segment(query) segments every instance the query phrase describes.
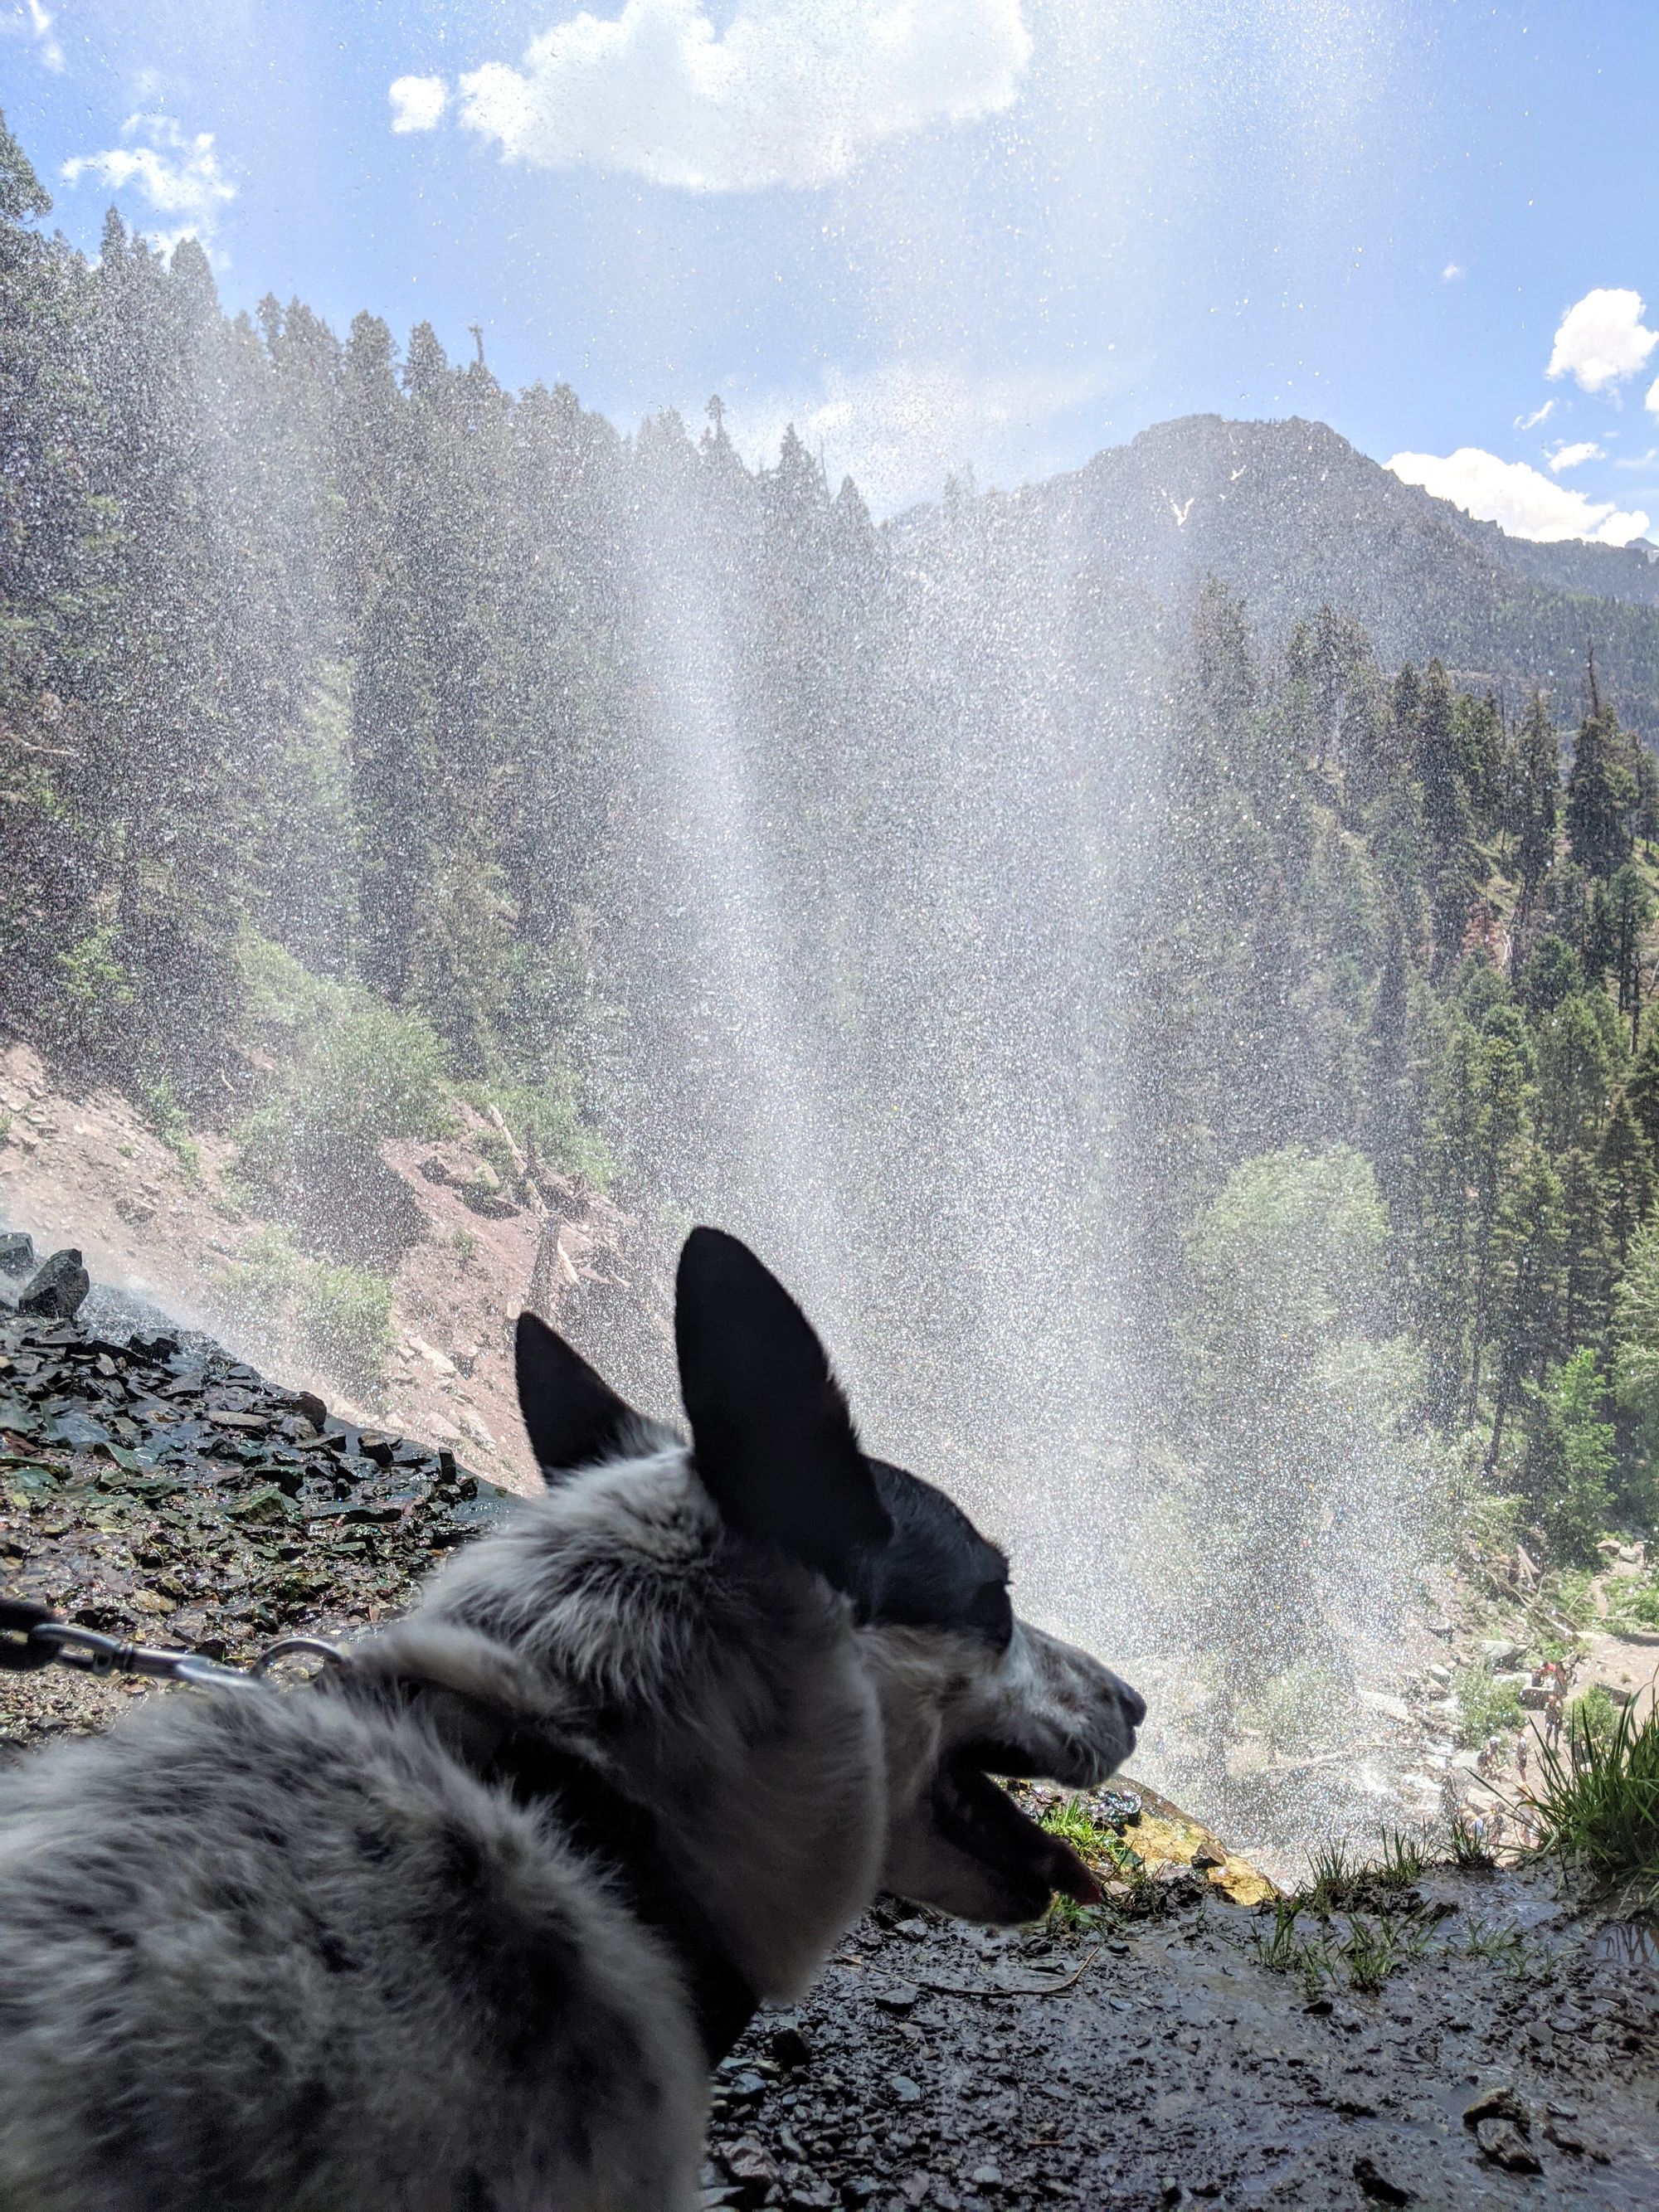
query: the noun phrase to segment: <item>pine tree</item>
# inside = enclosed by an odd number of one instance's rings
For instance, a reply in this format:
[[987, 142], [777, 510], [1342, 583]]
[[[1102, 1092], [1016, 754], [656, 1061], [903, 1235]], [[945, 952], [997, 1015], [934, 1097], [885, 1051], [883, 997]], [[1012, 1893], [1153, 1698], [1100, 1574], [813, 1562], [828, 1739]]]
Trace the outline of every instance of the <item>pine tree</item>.
[[1620, 1011], [1630, 1018], [1632, 1049], [1637, 1049], [1643, 1005], [1642, 940], [1653, 915], [1653, 901], [1638, 869], [1627, 864], [1620, 869], [1608, 887], [1613, 969]]
[[1627, 818], [1635, 799], [1634, 783], [1622, 760], [1621, 731], [1611, 707], [1587, 713], [1580, 726], [1568, 780], [1565, 815], [1569, 848], [1575, 860], [1592, 878], [1608, 878], [1629, 859], [1631, 841]]
[[1605, 1191], [1608, 1233], [1619, 1267], [1624, 1267], [1632, 1240], [1652, 1209], [1659, 1188], [1659, 1174], [1625, 1092], [1621, 1090], [1614, 1097], [1601, 1140], [1597, 1162]]
[[1650, 1023], [1625, 1086], [1626, 1095], [1638, 1127], [1659, 1164], [1659, 1026]]
[[1512, 818], [1520, 887], [1518, 919], [1524, 923], [1531, 913], [1541, 883], [1553, 863], [1559, 799], [1559, 742], [1540, 694], [1534, 691], [1519, 735]]
[[1595, 1161], [1582, 1147], [1573, 1146], [1556, 1163], [1560, 1181], [1563, 1229], [1560, 1307], [1553, 1346], [1553, 1355], [1562, 1358], [1579, 1345], [1600, 1343], [1607, 1325], [1614, 1261], [1608, 1230], [1606, 1192]]
[[1509, 1416], [1522, 1397], [1529, 1377], [1542, 1374], [1553, 1350], [1563, 1286], [1563, 1264], [1566, 1232], [1561, 1184], [1543, 1150], [1532, 1146], [1504, 1191], [1496, 1242], [1496, 1283], [1492, 1332], [1496, 1370], [1492, 1419], [1485, 1465], [1489, 1480], [1500, 1462]]

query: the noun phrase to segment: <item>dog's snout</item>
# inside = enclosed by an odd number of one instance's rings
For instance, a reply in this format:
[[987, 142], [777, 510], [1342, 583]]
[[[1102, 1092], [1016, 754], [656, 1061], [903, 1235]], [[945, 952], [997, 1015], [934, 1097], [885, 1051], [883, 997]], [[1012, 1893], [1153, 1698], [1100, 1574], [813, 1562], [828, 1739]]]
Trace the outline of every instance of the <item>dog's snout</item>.
[[1139, 1729], [1146, 1719], [1147, 1709], [1145, 1698], [1131, 1686], [1114, 1676], [1114, 1684], [1126, 1717], [1132, 1729]]

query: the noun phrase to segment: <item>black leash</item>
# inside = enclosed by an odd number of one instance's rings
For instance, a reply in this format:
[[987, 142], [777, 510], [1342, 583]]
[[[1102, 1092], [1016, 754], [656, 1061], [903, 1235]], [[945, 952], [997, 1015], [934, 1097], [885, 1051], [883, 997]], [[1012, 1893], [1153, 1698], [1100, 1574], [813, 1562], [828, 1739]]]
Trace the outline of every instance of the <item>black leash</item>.
[[27, 1673], [56, 1663], [104, 1679], [114, 1675], [184, 1681], [195, 1686], [246, 1689], [262, 1686], [263, 1670], [289, 1644], [308, 1645], [310, 1639], [288, 1639], [264, 1654], [251, 1674], [188, 1651], [149, 1647], [65, 1622], [46, 1607], [33, 1601], [0, 1598], [0, 1671]]
[[289, 1636], [267, 1648], [247, 1672], [187, 1651], [149, 1647], [70, 1624], [34, 1601], [0, 1598], [0, 1672], [29, 1673], [55, 1663], [102, 1678], [117, 1675], [181, 1681], [197, 1687], [263, 1692], [274, 1688], [268, 1672], [279, 1657], [304, 1654], [322, 1657], [335, 1686], [391, 1693], [406, 1709], [438, 1691], [442, 1700], [459, 1700], [475, 1717], [476, 1751], [469, 1759], [464, 1745], [450, 1744], [485, 1781], [507, 1789], [520, 1805], [552, 1807], [568, 1841], [614, 1876], [635, 1916], [664, 1939], [681, 1961], [711, 2069], [727, 2055], [758, 2009], [758, 2000], [725, 1950], [706, 1915], [679, 1879], [651, 1811], [621, 1792], [586, 1756], [521, 1725], [514, 1717], [421, 1676], [357, 1676], [348, 1651], [317, 1638]]

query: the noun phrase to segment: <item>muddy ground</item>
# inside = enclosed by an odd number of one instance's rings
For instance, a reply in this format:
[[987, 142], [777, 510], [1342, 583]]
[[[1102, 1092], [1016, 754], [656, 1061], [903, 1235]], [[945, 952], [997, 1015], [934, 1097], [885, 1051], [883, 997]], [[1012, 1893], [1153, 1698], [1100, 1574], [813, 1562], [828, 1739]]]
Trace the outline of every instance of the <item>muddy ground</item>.
[[1440, 2212], [1529, 2205], [1642, 2208], [1659, 2206], [1659, 1955], [1559, 1898], [1548, 1875], [1439, 1871], [1417, 1886], [1425, 1906], [1449, 1906], [1423, 1954], [1368, 1995], [1322, 1977], [1319, 1989], [1261, 1960], [1273, 1915], [1192, 1894], [1160, 1917], [1066, 1933], [982, 1934], [896, 1908], [860, 1925], [797, 2012], [759, 2023], [719, 2075], [706, 2203], [957, 2208], [1076, 2206], [1082, 2212], [1139, 2212], [1179, 2204], [1329, 2209], [1414, 2204]]
[[[1659, 1947], [1559, 1892], [1549, 1872], [1440, 1870], [1283, 1928], [1266, 1893], [1202, 1837], [1158, 1819], [1149, 1809], [1107, 1844], [1130, 1869], [1104, 1914], [993, 1935], [885, 1905], [855, 1929], [797, 2011], [763, 2017], [718, 2075], [705, 2196], [708, 2205], [905, 2208], [1253, 2206], [1654, 2207], [1659, 2204]], [[0, 1318], [0, 1594], [38, 1597], [84, 1625], [246, 1661], [276, 1634], [361, 1628], [404, 1604], [419, 1575], [508, 1504], [449, 1456], [334, 1414], [198, 1340], [100, 1336], [87, 1324]], [[20, 1758], [52, 1736], [100, 1729], [153, 1690], [100, 1683], [58, 1670], [0, 1676], [0, 1759]]]

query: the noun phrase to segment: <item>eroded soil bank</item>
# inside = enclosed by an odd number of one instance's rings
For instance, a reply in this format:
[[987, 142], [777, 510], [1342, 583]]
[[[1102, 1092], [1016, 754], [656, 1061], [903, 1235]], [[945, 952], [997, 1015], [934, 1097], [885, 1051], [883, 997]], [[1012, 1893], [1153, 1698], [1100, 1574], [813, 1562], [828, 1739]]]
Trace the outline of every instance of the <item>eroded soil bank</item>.
[[[1433, 1871], [1384, 1899], [1386, 1911], [1306, 1916], [1275, 1952], [1273, 1908], [1228, 1901], [1225, 1869], [1174, 1866], [1121, 1886], [1109, 1913], [1080, 1924], [991, 1935], [884, 1906], [854, 1932], [797, 2013], [763, 2018], [719, 2076], [705, 2195], [710, 2205], [907, 2208], [1250, 2206], [1653, 2206], [1659, 2202], [1659, 1949], [1559, 1893], [1548, 1873]], [[0, 1316], [0, 1591], [40, 1598], [86, 1625], [245, 1660], [278, 1632], [359, 1629], [405, 1602], [418, 1576], [508, 1503], [445, 1455], [336, 1415], [202, 1343], [100, 1337], [82, 1323]], [[153, 1690], [104, 1685], [58, 1670], [0, 1677], [0, 1759], [19, 1758], [53, 1735], [100, 1729]], [[1374, 1990], [1358, 1986], [1382, 1947], [1388, 1970]]]

